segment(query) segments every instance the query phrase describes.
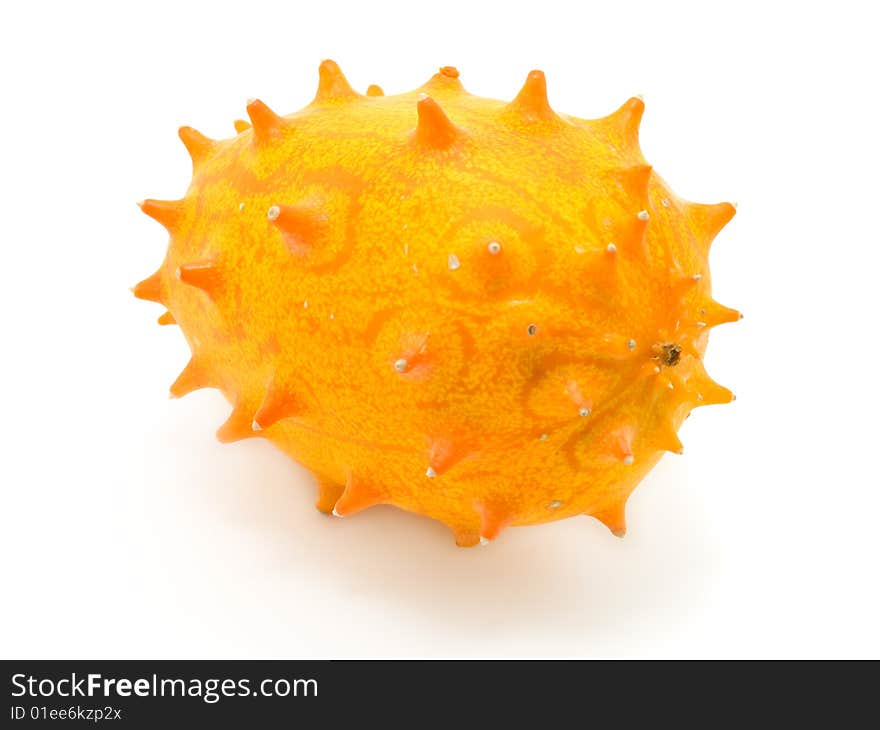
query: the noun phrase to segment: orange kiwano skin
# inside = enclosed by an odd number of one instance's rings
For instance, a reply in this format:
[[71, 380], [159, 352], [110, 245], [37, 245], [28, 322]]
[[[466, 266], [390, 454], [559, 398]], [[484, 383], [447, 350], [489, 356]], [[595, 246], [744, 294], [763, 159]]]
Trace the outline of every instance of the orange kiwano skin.
[[459, 546], [494, 540], [505, 527], [535, 524], [583, 514], [594, 516], [621, 537], [627, 496], [665, 451], [682, 452], [676, 430], [694, 407], [732, 401], [732, 393], [709, 379], [702, 362], [709, 328], [741, 316], [710, 298], [709, 243], [735, 213], [732, 204], [701, 205], [679, 199], [645, 162], [637, 142], [643, 102], [635, 97], [605, 119], [587, 120], [557, 113], [548, 105], [544, 75], [534, 70], [512, 103], [477, 97], [465, 91], [454, 68], [444, 67], [420, 89], [391, 97], [372, 85], [363, 96], [352, 89], [334, 62], [324, 61], [315, 100], [300, 112], [281, 117], [257, 99], [247, 105], [250, 122], [236, 121], [237, 136], [216, 142], [185, 126], [179, 133], [193, 160], [193, 180], [182, 201], [143, 200], [140, 207], [170, 232], [169, 250], [159, 270], [134, 288], [135, 295], [167, 307], [159, 322], [180, 325], [193, 356], [170, 390], [175, 397], [205, 386], [221, 390], [234, 407], [217, 434], [221, 441], [265, 437], [317, 475], [319, 509], [344, 517], [381, 502], [440, 520], [451, 528]]

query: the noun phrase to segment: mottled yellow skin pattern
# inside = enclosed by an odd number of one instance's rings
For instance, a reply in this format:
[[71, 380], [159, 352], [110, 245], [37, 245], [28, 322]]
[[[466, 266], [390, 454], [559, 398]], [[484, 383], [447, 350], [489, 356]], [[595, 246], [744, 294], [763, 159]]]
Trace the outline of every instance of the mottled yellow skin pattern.
[[388, 97], [374, 86], [363, 96], [353, 91], [333, 61], [322, 63], [316, 100], [299, 112], [281, 118], [258, 101], [248, 104], [251, 123], [236, 123], [237, 136], [215, 142], [186, 127], [180, 132], [194, 162], [192, 184], [182, 201], [145, 201], [140, 205], [171, 232], [168, 254], [157, 273], [135, 287], [135, 295], [165, 304], [162, 324], [178, 323], [192, 350], [192, 360], [171, 389], [178, 396], [199, 387], [220, 388], [234, 409], [218, 434], [222, 441], [257, 436], [269, 439], [318, 477], [320, 509], [345, 517], [373, 504], [386, 503], [445, 522], [463, 547], [496, 538], [503, 528], [587, 514], [596, 517], [622, 536], [626, 497], [666, 450], [681, 451], [675, 431], [694, 406], [730, 401], [732, 395], [707, 377], [701, 361], [710, 327], [740, 316], [710, 298], [708, 245], [734, 212], [730, 204], [700, 205], [678, 199], [644, 161], [637, 142], [643, 103], [634, 98], [605, 119], [586, 120], [555, 113], [547, 103], [544, 76], [534, 71], [511, 104], [468, 94], [453, 68], [445, 67], [418, 90]]

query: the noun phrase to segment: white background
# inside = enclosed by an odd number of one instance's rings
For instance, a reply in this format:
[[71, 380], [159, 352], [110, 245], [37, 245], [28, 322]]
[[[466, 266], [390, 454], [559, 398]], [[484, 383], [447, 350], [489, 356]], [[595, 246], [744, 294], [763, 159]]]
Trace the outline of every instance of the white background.
[[[4, 657], [589, 657], [878, 657], [878, 367], [878, 171], [877, 43], [866, 3], [577, 3], [251, 2], [189, 4], [153, 1], [142, 3], [20, 3], [6, 6], [0, 23], [2, 226], [2, 458], [0, 652]], [[716, 298], [745, 312], [746, 320], [713, 332], [707, 362], [711, 374], [739, 395], [733, 405], [700, 409], [683, 428], [686, 456], [665, 458], [629, 501], [629, 535], [621, 542], [589, 518], [509, 531], [488, 548], [461, 550], [441, 525], [385, 507], [342, 521], [316, 513], [311, 477], [259, 439], [221, 447], [212, 434], [229, 409], [214, 390], [169, 402], [166, 390], [189, 355], [178, 328], [155, 326], [160, 307], [135, 300], [127, 288], [157, 268], [167, 242], [163, 230], [133, 206], [141, 197], [180, 197], [189, 181], [189, 161], [175, 132], [187, 123], [214, 137], [228, 136], [248, 97], [258, 96], [284, 114], [304, 106], [314, 94], [318, 62], [326, 56], [337, 60], [357, 89], [378, 82], [391, 94], [421, 85], [441, 64], [457, 65], [469, 91], [511, 99], [532, 67], [546, 71], [554, 107], [585, 118], [605, 115], [634, 93], [646, 95], [643, 152], [679, 193], [698, 201], [738, 200], [740, 213], [716, 241], [711, 260]]]

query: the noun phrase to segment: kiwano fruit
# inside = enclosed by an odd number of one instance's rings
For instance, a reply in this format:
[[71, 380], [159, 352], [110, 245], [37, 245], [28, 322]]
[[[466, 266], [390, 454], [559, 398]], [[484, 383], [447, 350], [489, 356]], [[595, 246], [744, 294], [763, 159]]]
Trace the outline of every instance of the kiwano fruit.
[[160, 324], [179, 324], [193, 355], [170, 390], [177, 397], [199, 388], [218, 388], [232, 404], [232, 413], [216, 434], [222, 442], [255, 437], [266, 438], [316, 475], [319, 509], [344, 517], [381, 502], [440, 520], [451, 528], [458, 545], [469, 546], [495, 539], [506, 526], [522, 526], [585, 514], [601, 520], [618, 537], [625, 532], [624, 506], [630, 492], [666, 451], [682, 452], [676, 430], [694, 407], [732, 401], [732, 393], [709, 378], [702, 361], [710, 328], [741, 316], [710, 297], [709, 244], [736, 211], [730, 203], [698, 204], [679, 199], [645, 161], [637, 139], [644, 103], [635, 97], [607, 117], [591, 121], [555, 112], [547, 102], [545, 76], [533, 70], [512, 103], [468, 94], [453, 67], [444, 67], [418, 90], [388, 97], [376, 86], [357, 94], [333, 61], [324, 61], [315, 100], [299, 112], [281, 117], [258, 99], [250, 102], [233, 138], [215, 141], [186, 126], [178, 132], [194, 163], [191, 185], [181, 201], [144, 200], [139, 206], [171, 233], [167, 256], [158, 271], [134, 287], [135, 296], [165, 305]]

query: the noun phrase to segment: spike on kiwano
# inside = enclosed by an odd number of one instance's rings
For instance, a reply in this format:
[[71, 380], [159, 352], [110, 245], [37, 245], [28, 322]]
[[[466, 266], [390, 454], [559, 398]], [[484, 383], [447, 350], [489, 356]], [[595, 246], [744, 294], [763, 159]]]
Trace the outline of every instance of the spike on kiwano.
[[376, 85], [362, 95], [353, 90], [334, 62], [324, 61], [315, 99], [301, 112], [282, 117], [257, 99], [246, 106], [250, 122], [235, 121], [236, 136], [216, 142], [186, 126], [179, 131], [193, 162], [192, 183], [182, 201], [145, 200], [140, 207], [170, 232], [170, 245], [161, 268], [133, 289], [136, 296], [165, 306], [160, 323], [180, 325], [193, 357], [171, 388], [178, 397], [203, 386], [220, 389], [234, 408], [217, 435], [224, 442], [258, 435], [269, 440], [317, 475], [319, 509], [344, 517], [381, 502], [435, 518], [450, 526], [459, 545], [468, 546], [494, 539], [503, 529], [584, 514], [600, 519], [616, 535], [624, 535], [626, 497], [665, 451], [682, 452], [676, 429], [695, 406], [730, 402], [732, 393], [709, 379], [702, 362], [710, 327], [740, 317], [711, 298], [708, 262], [710, 242], [735, 213], [732, 204], [699, 205], [676, 197], [641, 155], [637, 134], [644, 103], [636, 97], [605, 118], [590, 121], [558, 113], [549, 106], [544, 75], [534, 70], [510, 104], [467, 93], [454, 68], [445, 67], [414, 92], [388, 96]]

